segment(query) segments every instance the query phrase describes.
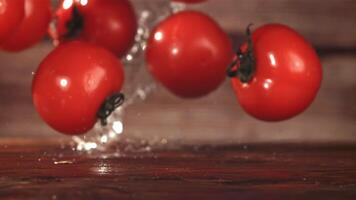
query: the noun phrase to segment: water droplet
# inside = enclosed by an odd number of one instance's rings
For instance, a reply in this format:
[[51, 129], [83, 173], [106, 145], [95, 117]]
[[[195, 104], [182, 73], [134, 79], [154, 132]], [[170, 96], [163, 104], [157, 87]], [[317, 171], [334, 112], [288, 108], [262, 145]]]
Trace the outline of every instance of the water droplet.
[[65, 160], [61, 161], [56, 161], [52, 162], [56, 165], [63, 164], [73, 164], [73, 161], [71, 160]]
[[108, 137], [105, 135], [104, 135], [100, 138], [100, 142], [103, 143], [107, 143], [108, 141]]
[[120, 134], [123, 133], [124, 127], [123, 128], [123, 123], [120, 121], [115, 121], [112, 126], [113, 129], [116, 134]]
[[133, 58], [133, 56], [129, 54], [126, 56], [126, 60], [129, 61], [131, 61]]
[[145, 151], [150, 152], [152, 150], [150, 146], [147, 146], [145, 149]]
[[164, 138], [162, 139], [161, 140], [161, 144], [165, 144], [164, 145], [168, 143], [168, 140]]

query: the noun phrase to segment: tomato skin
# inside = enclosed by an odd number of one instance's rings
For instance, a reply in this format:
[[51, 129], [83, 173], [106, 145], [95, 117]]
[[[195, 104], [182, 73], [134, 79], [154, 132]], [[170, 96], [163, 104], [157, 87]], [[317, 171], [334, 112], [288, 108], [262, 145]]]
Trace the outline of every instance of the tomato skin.
[[1, 45], [1, 48], [8, 51], [14, 51], [14, 52], [23, 50], [30, 47], [38, 42], [46, 35], [49, 23], [51, 19], [51, 4], [50, 0], [25, 0], [24, 4], [25, 6], [25, 14], [24, 18], [12, 35]]
[[199, 3], [207, 1], [208, 0], [171, 0], [175, 2], [191, 3], [193, 4], [194, 3]]
[[103, 47], [111, 51], [120, 57], [124, 56], [133, 45], [138, 25], [136, 15], [133, 7], [129, 0], [90, 0], [86, 5], [82, 5], [79, 1], [75, 1], [69, 8], [64, 5], [65, 0], [61, 2], [59, 8], [56, 12], [57, 24], [56, 32], [50, 30], [50, 35], [56, 40], [63, 42], [69, 40], [65, 36], [68, 32], [66, 25], [71, 18], [74, 7], [78, 9], [80, 14], [83, 18], [83, 26], [80, 31], [79, 35], [73, 39], [86, 41]]
[[[278, 121], [285, 120], [297, 115], [305, 110], [312, 102], [315, 98], [321, 84], [322, 78], [322, 67], [319, 59], [313, 47], [300, 35], [292, 29], [284, 25], [276, 24], [269, 24], [256, 29], [252, 36], [254, 55], [256, 62], [256, 70], [252, 80], [247, 83], [243, 83], [237, 78], [232, 78], [232, 84], [240, 104], [245, 111], [257, 119], [268, 121]], [[246, 44], [241, 47], [242, 51], [246, 50]]]
[[0, 44], [4, 42], [12, 33], [21, 22], [24, 16], [24, 0], [0, 0]]
[[159, 24], [153, 31], [148, 41], [146, 56], [147, 66], [154, 77], [173, 93], [182, 98], [197, 98], [208, 94], [218, 88], [225, 78], [226, 67], [231, 62], [233, 55], [233, 51], [228, 37], [215, 21], [206, 15], [195, 11], [182, 11], [171, 16]]
[[38, 69], [34, 77], [32, 87], [32, 96], [35, 107], [44, 121], [56, 130], [65, 134], [72, 135], [83, 134], [92, 128], [97, 120], [96, 114], [106, 98], [110, 96], [114, 93], [120, 91], [124, 80], [123, 67], [119, 60], [110, 52], [105, 49], [83, 42], [75, 41], [60, 45], [43, 60]]

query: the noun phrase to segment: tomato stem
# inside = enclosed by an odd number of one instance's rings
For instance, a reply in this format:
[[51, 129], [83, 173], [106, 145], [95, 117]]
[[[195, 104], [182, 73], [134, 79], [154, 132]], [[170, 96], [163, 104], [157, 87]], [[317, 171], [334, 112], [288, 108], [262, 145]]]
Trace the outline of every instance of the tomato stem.
[[97, 116], [100, 121], [102, 126], [106, 126], [107, 124], [107, 119], [112, 113], [114, 111], [120, 106], [124, 103], [125, 98], [124, 94], [120, 93], [116, 93], [112, 95], [106, 98], [106, 99], [99, 109]]
[[254, 24], [249, 24], [246, 29], [247, 41], [247, 50], [243, 53], [240, 49], [236, 52], [236, 56], [233, 61], [229, 66], [227, 70], [227, 76], [232, 78], [236, 77], [240, 79], [240, 81], [244, 83], [248, 83], [252, 78], [255, 72], [255, 61], [253, 44], [251, 32], [250, 27]]
[[84, 19], [79, 10], [76, 6], [74, 6], [71, 15], [72, 15], [69, 21], [66, 22], [66, 27], [68, 31], [63, 37], [67, 39], [69, 39], [77, 37], [79, 35], [83, 28], [84, 23]]

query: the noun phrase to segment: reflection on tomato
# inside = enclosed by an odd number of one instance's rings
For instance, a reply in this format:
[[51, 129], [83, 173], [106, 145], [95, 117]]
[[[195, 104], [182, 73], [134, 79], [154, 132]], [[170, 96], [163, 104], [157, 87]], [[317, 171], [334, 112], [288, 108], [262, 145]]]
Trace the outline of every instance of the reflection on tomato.
[[[302, 36], [292, 29], [286, 26], [278, 24], [268, 24], [257, 29], [252, 35], [254, 65], [255, 69], [250, 80], [243, 82], [240, 78], [236, 77], [232, 78], [232, 83], [239, 102], [244, 110], [251, 115], [259, 119], [269, 121], [275, 121], [284, 120], [295, 116], [305, 110], [312, 102], [315, 98], [321, 84], [322, 76], [322, 69], [320, 61], [314, 49]], [[244, 44], [241, 48], [243, 54], [247, 52], [248, 45]], [[242, 67], [238, 65], [237, 68]]]
[[25, 15], [21, 22], [13, 33], [6, 40], [1, 46], [2, 49], [9, 51], [18, 51], [26, 49], [40, 41], [44, 37], [47, 32], [48, 27], [51, 17], [51, 4], [50, 0], [25, 0]]
[[4, 42], [13, 32], [15, 30], [22, 20], [24, 16], [24, 0], [0, 0], [0, 44]]
[[54, 29], [50, 29], [50, 35], [57, 41], [62, 42], [74, 39], [77, 39], [89, 42], [103, 47], [111, 51], [120, 57], [126, 54], [132, 45], [133, 45], [137, 29], [137, 21], [134, 9], [130, 2], [127, 0], [92, 0], [88, 1], [70, 0], [62, 0], [57, 11], [56, 10], [57, 25]]
[[56, 130], [65, 134], [73, 135], [78, 134], [83, 134], [92, 128], [97, 120], [97, 114], [101, 107], [108, 97], [120, 91], [122, 86], [124, 77], [122, 64], [112, 53], [103, 48], [86, 43], [76, 41], [63, 44], [58, 47], [46, 57], [40, 65], [36, 73], [33, 81], [32, 90], [33, 101], [36, 108], [43, 120]]
[[183, 11], [169, 17], [158, 25], [153, 31], [148, 41], [146, 56], [147, 64], [150, 71], [156, 79], [172, 92], [181, 97], [188, 98], [201, 97], [215, 90], [224, 81], [225, 77], [226, 67], [232, 59], [233, 55], [231, 44], [227, 35], [213, 19], [202, 13], [194, 11]]

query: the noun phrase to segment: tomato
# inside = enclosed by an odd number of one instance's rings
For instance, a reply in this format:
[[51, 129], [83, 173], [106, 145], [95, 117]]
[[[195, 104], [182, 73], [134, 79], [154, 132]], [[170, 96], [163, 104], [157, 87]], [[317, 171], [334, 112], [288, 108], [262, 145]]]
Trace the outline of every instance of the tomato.
[[207, 0], [171, 0], [175, 2], [192, 3], [200, 3], [205, 1]]
[[137, 27], [137, 22], [135, 12], [131, 3], [127, 0], [98, 0], [82, 1], [65, 0], [59, 4], [60, 6], [56, 12], [57, 25], [54, 30], [50, 30], [50, 34], [54, 40], [61, 42], [76, 39], [90, 42], [108, 49], [120, 57], [125, 55], [134, 43]]
[[[75, 41], [60, 45], [43, 60], [35, 74], [32, 86], [32, 96], [35, 107], [44, 121], [57, 131], [70, 135], [83, 134], [92, 128], [97, 120], [97, 117], [101, 117], [103, 106], [111, 106], [109, 101], [114, 100], [117, 105], [116, 100], [122, 100], [122, 96], [116, 93], [121, 90], [124, 77], [122, 64], [112, 53], [100, 47], [84, 42]], [[105, 113], [111, 112], [110, 108], [104, 109]]]
[[224, 81], [226, 68], [232, 59], [233, 55], [231, 44], [227, 35], [212, 18], [202, 13], [194, 11], [182, 11], [171, 16], [162, 22], [153, 30], [148, 41], [146, 56], [147, 66], [154, 77], [172, 92], [180, 97], [189, 98], [201, 97], [215, 90]]
[[51, 4], [50, 0], [25, 0], [25, 14], [24, 18], [17, 29], [13, 33], [1, 46], [2, 49], [9, 51], [18, 51], [23, 50], [35, 44], [41, 40], [45, 35], [47, 33], [48, 25], [51, 19]]
[[307, 108], [314, 100], [320, 87], [322, 79], [322, 69], [320, 61], [314, 49], [302, 36], [292, 29], [284, 25], [276, 24], [268, 24], [257, 29], [252, 35], [252, 39], [241, 47], [242, 52], [239, 56], [237, 67], [237, 77], [232, 78], [232, 83], [239, 102], [244, 110], [251, 115], [256, 118], [267, 121], [278, 121], [288, 119], [299, 114]]
[[7, 39], [20, 23], [24, 16], [24, 0], [0, 0], [0, 44], [4, 42]]

